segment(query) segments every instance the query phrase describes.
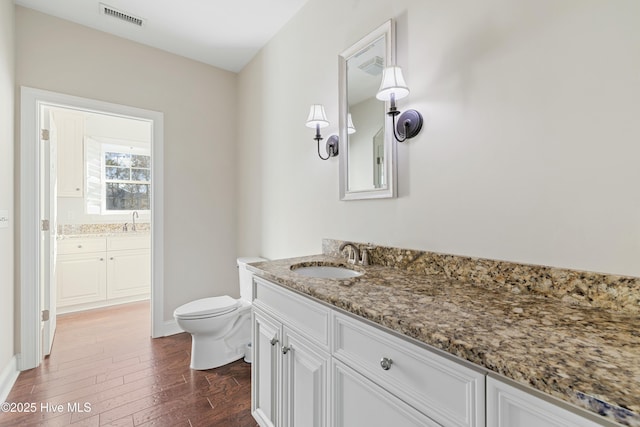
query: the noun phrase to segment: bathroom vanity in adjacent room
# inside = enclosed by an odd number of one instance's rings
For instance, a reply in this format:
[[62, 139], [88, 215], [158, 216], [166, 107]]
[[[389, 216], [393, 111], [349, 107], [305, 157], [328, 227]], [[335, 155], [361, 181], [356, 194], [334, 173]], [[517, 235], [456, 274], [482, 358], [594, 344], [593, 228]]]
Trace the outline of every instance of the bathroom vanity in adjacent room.
[[[380, 247], [369, 249], [371, 266], [352, 266], [337, 250], [340, 242], [325, 240], [322, 255], [252, 264], [254, 279], [252, 411], [261, 426], [357, 426], [361, 425], [511, 427], [640, 425], [640, 387], [637, 382], [640, 366], [640, 339], [634, 329], [638, 324], [638, 294], [640, 279], [581, 272]], [[324, 265], [356, 270], [364, 274], [350, 278], [311, 277], [296, 273], [297, 267]]]
[[149, 298], [151, 286], [150, 232], [145, 232], [131, 233], [108, 233], [61, 235], [57, 243], [57, 264], [56, 271], [57, 293], [57, 314], [116, 304], [131, 302]]

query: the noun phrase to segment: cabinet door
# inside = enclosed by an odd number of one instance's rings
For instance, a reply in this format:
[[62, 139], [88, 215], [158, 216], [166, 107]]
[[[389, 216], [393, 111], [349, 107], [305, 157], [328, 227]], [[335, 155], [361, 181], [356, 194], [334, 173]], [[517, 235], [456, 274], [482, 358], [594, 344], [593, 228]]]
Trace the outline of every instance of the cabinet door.
[[83, 197], [84, 179], [84, 153], [83, 149], [84, 133], [84, 119], [82, 115], [73, 112], [63, 111], [56, 111], [53, 116], [57, 130], [58, 154], [58, 171], [57, 180], [58, 186], [57, 193], [59, 197]]
[[333, 396], [333, 418], [335, 427], [359, 427], [382, 426], [405, 427], [435, 427], [439, 425], [412, 407], [403, 402], [390, 393], [375, 384], [360, 374], [333, 358], [332, 364]]
[[565, 409], [490, 377], [487, 377], [487, 427], [596, 427], [600, 425]]
[[252, 370], [252, 414], [261, 427], [273, 427], [279, 424], [278, 406], [280, 389], [279, 384], [281, 364], [281, 325], [270, 316], [254, 308], [252, 314], [253, 331], [252, 342], [253, 359]]
[[151, 275], [150, 250], [137, 250], [115, 251], [107, 252], [108, 258], [107, 283], [107, 297], [109, 299], [129, 296], [146, 294], [150, 293]]
[[298, 426], [313, 427], [327, 427], [327, 394], [329, 363], [330, 357], [328, 353], [289, 329], [285, 325], [283, 334], [282, 364], [283, 368], [282, 419], [281, 427], [294, 427]]
[[100, 253], [77, 254], [71, 255], [59, 255], [57, 261], [56, 282], [57, 280], [57, 307], [62, 307], [77, 304], [101, 301], [106, 299], [106, 277], [105, 252]]

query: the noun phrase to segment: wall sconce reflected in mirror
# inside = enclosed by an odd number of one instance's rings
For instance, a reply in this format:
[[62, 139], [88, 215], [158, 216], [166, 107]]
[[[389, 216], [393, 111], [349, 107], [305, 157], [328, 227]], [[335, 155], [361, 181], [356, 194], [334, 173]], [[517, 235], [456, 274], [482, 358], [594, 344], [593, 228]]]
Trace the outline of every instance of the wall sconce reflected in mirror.
[[331, 135], [328, 139], [326, 145], [327, 157], [323, 157], [320, 152], [319, 142], [323, 139], [320, 132], [320, 128], [324, 128], [330, 125], [326, 117], [326, 113], [322, 104], [312, 104], [310, 110], [305, 126], [316, 129], [316, 134], [314, 138], [317, 142], [318, 150], [318, 156], [323, 160], [327, 160], [331, 157], [334, 157], [338, 155], [338, 151], [339, 139], [337, 135]]
[[[377, 99], [390, 102], [390, 107], [387, 114], [392, 117], [394, 138], [399, 142], [403, 142], [416, 136], [420, 131], [422, 127], [423, 121], [422, 115], [416, 110], [408, 110], [402, 113], [396, 109], [396, 101], [409, 95], [409, 90], [404, 79], [401, 68], [397, 66], [390, 66], [384, 69], [382, 80], [379, 90], [376, 96]], [[399, 115], [397, 122], [395, 117]]]
[[352, 134], [356, 132], [356, 130], [353, 123], [351, 113], [349, 113], [348, 116], [348, 121], [347, 132], [348, 134]]

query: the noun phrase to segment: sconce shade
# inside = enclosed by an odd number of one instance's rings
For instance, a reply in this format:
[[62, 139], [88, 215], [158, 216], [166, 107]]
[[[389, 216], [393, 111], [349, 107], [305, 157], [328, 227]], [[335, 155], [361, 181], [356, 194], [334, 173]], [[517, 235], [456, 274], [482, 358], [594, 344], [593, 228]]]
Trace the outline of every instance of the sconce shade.
[[307, 119], [306, 126], [310, 128], [323, 128], [329, 126], [329, 122], [328, 122], [324, 108], [323, 104], [311, 104], [309, 115]]
[[348, 116], [348, 121], [347, 132], [348, 134], [352, 134], [356, 132], [356, 130], [353, 123], [351, 113], [349, 113]]
[[383, 101], [390, 101], [393, 95], [395, 95], [395, 100], [397, 100], [408, 96], [409, 90], [404, 79], [401, 68], [397, 66], [390, 66], [384, 69], [382, 81], [378, 92], [376, 98]]

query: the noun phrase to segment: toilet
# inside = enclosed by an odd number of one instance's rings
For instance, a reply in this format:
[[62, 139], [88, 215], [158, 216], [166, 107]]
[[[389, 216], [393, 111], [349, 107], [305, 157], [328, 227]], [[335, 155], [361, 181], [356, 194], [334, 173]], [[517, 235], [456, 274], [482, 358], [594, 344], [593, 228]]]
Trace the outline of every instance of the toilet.
[[256, 257], [243, 257], [237, 259], [239, 274], [240, 298], [236, 299], [227, 295], [200, 299], [185, 304], [177, 308], [173, 313], [179, 327], [192, 335], [191, 369], [200, 370], [205, 370], [219, 367], [244, 357], [246, 361], [250, 363], [251, 321], [252, 281], [253, 273], [246, 268], [248, 263], [265, 261], [265, 259]]

